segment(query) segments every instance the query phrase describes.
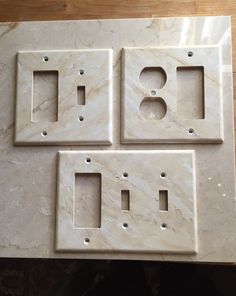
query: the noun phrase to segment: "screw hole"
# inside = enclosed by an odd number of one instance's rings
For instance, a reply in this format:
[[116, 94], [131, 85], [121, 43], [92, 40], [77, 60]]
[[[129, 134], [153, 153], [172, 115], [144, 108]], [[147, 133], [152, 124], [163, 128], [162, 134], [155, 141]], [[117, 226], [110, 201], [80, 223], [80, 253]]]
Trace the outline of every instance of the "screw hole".
[[190, 133], [188, 134], [193, 134], [194, 133], [194, 129], [193, 128], [189, 128], [188, 132]]
[[122, 227], [125, 229], [129, 228], [128, 227], [128, 223], [123, 223]]
[[84, 74], [84, 70], [82, 69], [80, 69], [79, 72], [80, 75], [83, 75]]
[[89, 158], [86, 158], [86, 163], [91, 163], [91, 158], [87, 157]]
[[79, 121], [82, 121], [80, 122], [84, 121], [84, 117], [83, 116], [79, 116]]
[[165, 230], [167, 228], [167, 224], [166, 223], [162, 223], [161, 225], [161, 229]]
[[49, 60], [48, 56], [44, 56], [43, 59], [44, 62], [47, 62]]
[[154, 90], [152, 90], [151, 93], [152, 96], [155, 96], [156, 95], [156, 91]]
[[188, 52], [188, 57], [192, 57], [193, 56], [193, 52], [191, 51]]
[[44, 137], [48, 136], [47, 135], [47, 131], [44, 131], [40, 134]]
[[84, 241], [85, 244], [89, 244], [90, 243], [90, 239], [89, 238], [85, 238]]
[[161, 178], [165, 178], [166, 177], [166, 173], [165, 172], [161, 172], [160, 176]]
[[122, 176], [123, 176], [124, 179], [127, 179], [128, 177], [128, 173], [126, 172], [124, 172]]

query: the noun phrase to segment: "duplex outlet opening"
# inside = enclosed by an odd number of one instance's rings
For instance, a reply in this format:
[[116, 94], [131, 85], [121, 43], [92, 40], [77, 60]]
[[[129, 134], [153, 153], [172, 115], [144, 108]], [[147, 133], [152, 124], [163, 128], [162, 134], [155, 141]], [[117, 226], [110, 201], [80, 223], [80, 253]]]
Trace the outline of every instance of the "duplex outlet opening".
[[163, 88], [166, 82], [167, 78], [165, 71], [160, 67], [145, 67], [141, 72], [140, 77], [140, 81], [144, 88], [149, 89], [159, 89]]
[[167, 110], [167, 106], [165, 102], [162, 98], [158, 97], [147, 97], [142, 100], [142, 101], [139, 108], [142, 118], [143, 118], [146, 120], [160, 120], [164, 118], [166, 114]]

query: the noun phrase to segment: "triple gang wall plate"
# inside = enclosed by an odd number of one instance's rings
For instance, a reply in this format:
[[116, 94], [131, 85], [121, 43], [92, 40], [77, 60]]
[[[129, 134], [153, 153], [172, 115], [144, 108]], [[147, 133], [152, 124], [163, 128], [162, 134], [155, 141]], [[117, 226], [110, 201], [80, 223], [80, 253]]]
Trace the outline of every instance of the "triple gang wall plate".
[[0, 214], [0, 257], [132, 259], [149, 260], [211, 262], [236, 262], [236, 207], [235, 194], [231, 38], [231, 25], [229, 17], [186, 17], [180, 18], [43, 22], [0, 23], [0, 29]]
[[[118, 151], [114, 152], [110, 151], [102, 152], [85, 151], [79, 152], [59, 152], [58, 183], [57, 226], [57, 233], [56, 246], [57, 250], [82, 250], [131, 251], [193, 253], [197, 251], [196, 207], [195, 164], [194, 151]], [[140, 171], [140, 159], [142, 159], [142, 168]]]

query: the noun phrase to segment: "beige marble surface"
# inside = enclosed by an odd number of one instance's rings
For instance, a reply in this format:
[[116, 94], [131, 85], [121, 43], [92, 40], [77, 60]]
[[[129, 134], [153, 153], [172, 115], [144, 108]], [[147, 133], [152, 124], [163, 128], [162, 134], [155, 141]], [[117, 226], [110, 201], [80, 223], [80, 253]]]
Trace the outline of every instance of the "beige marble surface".
[[[236, 223], [233, 132], [232, 83], [231, 30], [230, 17], [202, 17], [190, 18], [178, 18], [88, 21], [46, 22], [0, 23], [0, 174], [0, 187], [1, 191], [0, 202], [1, 213], [0, 218], [0, 257], [10, 257], [77, 258], [132, 259], [213, 262], [236, 262]], [[58, 151], [70, 151], [72, 150], [81, 151], [102, 150], [106, 151], [123, 150], [128, 151], [193, 150], [195, 155], [196, 180], [197, 254], [155, 252], [114, 250], [111, 252], [90, 250], [89, 252], [55, 251], [58, 159], [57, 155]], [[221, 90], [223, 130], [217, 128], [214, 135], [218, 140], [211, 144], [207, 139], [207, 131], [204, 130], [205, 144], [194, 141], [190, 143], [166, 144], [151, 142], [122, 144], [121, 132], [124, 128], [120, 117], [123, 109], [121, 87], [122, 67], [122, 48], [155, 48], [172, 47], [197, 49], [201, 47], [219, 48]], [[113, 90], [111, 119], [113, 116], [112, 129], [112, 145], [94, 145], [60, 146], [16, 145], [14, 136], [15, 124], [17, 52], [91, 50], [108, 49], [112, 52], [112, 76]], [[142, 108], [142, 116], [157, 119], [160, 114], [149, 112], [153, 101], [149, 100]], [[144, 159], [140, 157], [140, 167], [136, 170], [142, 172]], [[47, 87], [42, 89], [42, 98], [47, 93]], [[38, 94], [43, 79], [36, 90]], [[144, 136], [144, 132], [140, 131], [139, 135]], [[53, 77], [45, 80], [54, 81]], [[185, 87], [190, 88], [190, 81]], [[148, 81], [144, 77], [143, 84]], [[222, 136], [224, 141], [219, 143]], [[192, 73], [192, 77], [199, 76]]]
[[[123, 75], [122, 84], [123, 88], [122, 115], [123, 121], [122, 138], [122, 142], [127, 143], [146, 143], [197, 142], [222, 142], [223, 138], [223, 130], [222, 97], [221, 93], [222, 81], [221, 79], [222, 67], [220, 56], [220, 45], [213, 47], [204, 46], [200, 47], [195, 46], [183, 47], [129, 48], [123, 49]], [[196, 118], [193, 113], [198, 106], [198, 102], [184, 112], [182, 111], [189, 103], [197, 90], [190, 90], [189, 94], [187, 93], [192, 79], [191, 72], [186, 75], [182, 84], [179, 84], [177, 72], [179, 68], [192, 70], [202, 66], [204, 78], [204, 113], [201, 118]], [[167, 111], [159, 121], [154, 118], [144, 118], [140, 112], [140, 107], [145, 98], [161, 98], [165, 103]], [[149, 67], [152, 68], [159, 67], [164, 71], [166, 78], [166, 82], [160, 88], [156, 88], [157, 83], [153, 83], [153, 89], [143, 83], [140, 78], [140, 74], [142, 70]], [[184, 95], [180, 96], [178, 92], [180, 87]]]

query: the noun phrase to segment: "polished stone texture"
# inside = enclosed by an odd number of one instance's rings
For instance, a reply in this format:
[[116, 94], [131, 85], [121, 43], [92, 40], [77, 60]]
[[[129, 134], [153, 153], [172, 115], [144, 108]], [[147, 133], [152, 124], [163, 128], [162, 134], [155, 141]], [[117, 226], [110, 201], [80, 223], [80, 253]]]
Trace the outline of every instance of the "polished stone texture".
[[[234, 157], [232, 76], [231, 37], [230, 17], [184, 17], [179, 18], [112, 20], [4, 23], [0, 24], [0, 206], [0, 257], [11, 257], [130, 259], [213, 262], [236, 262], [236, 217]], [[132, 231], [131, 226], [138, 219], [129, 217], [128, 228], [115, 231], [116, 227], [110, 226], [114, 249], [109, 251], [94, 249], [89, 251], [65, 247], [65, 251], [59, 250], [57, 227], [61, 195], [56, 186], [60, 183], [60, 157], [68, 152], [79, 156], [89, 150], [92, 161], [97, 151], [104, 152], [101, 160], [95, 162], [97, 170], [89, 179], [93, 185], [87, 188], [95, 193], [103, 177], [107, 180], [108, 168], [116, 173], [131, 169], [127, 179], [135, 182], [128, 185], [137, 189], [139, 200], [134, 202], [130, 193], [130, 208], [143, 209], [142, 221], [151, 217], [155, 210], [140, 196], [148, 196], [150, 202], [157, 198], [159, 190], [186, 189], [183, 182], [195, 182], [191, 189], [197, 194], [188, 194], [189, 201], [195, 199], [196, 212], [190, 202], [189, 222], [184, 227], [192, 227], [186, 234], [176, 233], [177, 248], [169, 253], [162, 240], [160, 249], [155, 243], [160, 237], [155, 237], [150, 246], [136, 244], [131, 248], [124, 231]], [[72, 69], [73, 79], [68, 81], [73, 87], [71, 94], [62, 98], [71, 106], [65, 106], [63, 116], [69, 120], [68, 127], [65, 121], [60, 122], [60, 107], [57, 103], [57, 92], [64, 83], [58, 74], [58, 90], [56, 86], [58, 68], [46, 66], [62, 51], [76, 52], [82, 50], [103, 53], [107, 64], [100, 64], [100, 58], [85, 60], [82, 68], [78, 65]], [[175, 48], [182, 59], [171, 71], [177, 72], [172, 75], [173, 83], [168, 86], [168, 72], [163, 64], [168, 61], [163, 50], [164, 60], [157, 58], [154, 63], [151, 56], [146, 60], [151, 62], [142, 70], [138, 81], [135, 62], [143, 64], [146, 57], [141, 59], [137, 56], [129, 69], [126, 68], [125, 52], [145, 48], [144, 53], [150, 55], [151, 50], [170, 48], [176, 60]], [[175, 151], [182, 155], [178, 170], [174, 165], [178, 158], [170, 162], [166, 160], [167, 175], [173, 180], [164, 188], [159, 188], [160, 168], [157, 163], [159, 156], [164, 151], [168, 155]], [[18, 83], [24, 76], [24, 69], [16, 68], [21, 55], [41, 57], [36, 63], [28, 65], [34, 78], [27, 79], [21, 87]], [[177, 217], [170, 215], [163, 230], [157, 225], [157, 235], [167, 233], [169, 224], [179, 232], [178, 223], [182, 212], [186, 194], [179, 194], [179, 211]], [[87, 181], [81, 170], [88, 163], [77, 166], [72, 177], [66, 177], [63, 189], [79, 180]], [[123, 159], [114, 164], [121, 150], [140, 157], [132, 164]], [[73, 217], [75, 228], [80, 225], [81, 206], [75, 199]], [[77, 86], [85, 87], [85, 103], [77, 97], [77, 104], [74, 108]], [[113, 177], [109, 188], [119, 187], [119, 202], [112, 206], [120, 206], [120, 190], [129, 190], [118, 186], [122, 180]], [[91, 93], [92, 100], [101, 102], [96, 107], [85, 105]], [[135, 241], [148, 234], [139, 226]], [[189, 240], [180, 248], [178, 234], [186, 238], [189, 233]], [[185, 152], [194, 155], [194, 161], [187, 160], [183, 166]], [[181, 179], [182, 167], [189, 173], [188, 181]], [[82, 222], [97, 226], [97, 221], [91, 221], [88, 214]], [[156, 221], [161, 222], [157, 200], [156, 206]], [[103, 97], [97, 95], [97, 85], [102, 85]], [[83, 248], [90, 246], [92, 239], [88, 242], [83, 235]], [[165, 243], [171, 246], [175, 243], [170, 235]], [[117, 213], [117, 222], [124, 223], [123, 216]], [[149, 179], [156, 180], [156, 186], [148, 186]], [[88, 70], [89, 65], [94, 68], [99, 77]], [[126, 92], [131, 85], [136, 88], [134, 92]], [[144, 194], [140, 194], [142, 184], [146, 184]], [[85, 188], [76, 185], [76, 190], [84, 192]], [[91, 86], [92, 92], [86, 93], [86, 85]], [[72, 243], [75, 237], [69, 236], [67, 244]], [[140, 93], [141, 88], [144, 101], [135, 95]], [[185, 58], [188, 62], [187, 67], [181, 64]], [[46, 62], [42, 60], [46, 55], [50, 59]], [[176, 99], [175, 82], [177, 85], [177, 104]], [[150, 163], [150, 168], [145, 168], [145, 163]], [[172, 203], [169, 195], [170, 213]], [[186, 170], [190, 164], [193, 170]], [[71, 194], [67, 200], [71, 204]], [[55, 124], [59, 126], [58, 130], [54, 129]], [[114, 214], [111, 220], [116, 223]], [[187, 218], [185, 211], [181, 216]], [[74, 98], [72, 106], [69, 101]], [[153, 234], [153, 223], [150, 229]], [[142, 175], [142, 183], [138, 177]], [[196, 235], [193, 243], [194, 230]], [[81, 68], [84, 72], [81, 78]], [[154, 189], [157, 195], [153, 197]], [[113, 195], [108, 200], [113, 201]]]
[[[222, 98], [221, 93], [221, 71], [222, 65], [220, 59], [220, 46], [212, 47], [205, 46], [201, 47], [183, 47], [179, 48], [175, 47], [152, 48], [125, 48], [123, 52], [123, 106], [123, 125], [122, 134], [124, 143], [155, 143], [190, 142], [194, 143], [199, 142], [203, 143], [210, 142], [222, 142], [223, 138]], [[161, 97], [165, 102], [167, 110], [164, 116], [161, 120], [145, 120], [140, 113], [140, 105], [144, 98], [156, 98]], [[139, 75], [146, 66], [151, 68], [160, 67], [164, 71], [166, 78], [165, 84], [156, 90], [154, 82], [153, 84], [154, 88], [149, 88], [148, 82], [143, 85]], [[185, 114], [181, 112], [193, 97], [195, 92], [201, 87], [204, 88], [204, 111], [202, 117], [194, 117], [199, 104], [198, 100]], [[190, 82], [193, 78], [190, 71], [197, 67], [202, 67], [204, 72], [204, 85], [199, 85], [188, 94]], [[185, 80], [183, 85], [179, 85], [177, 72], [179, 68], [188, 70]], [[179, 87], [184, 94], [180, 96], [179, 91]]]
[[[194, 151], [112, 151], [100, 152], [89, 151], [73, 152], [60, 152], [59, 157], [58, 195], [57, 212], [57, 237], [56, 244], [57, 250], [106, 251], [138, 251], [172, 253], [195, 253], [197, 249], [197, 238], [195, 168]], [[91, 210], [88, 199], [94, 202], [96, 197], [101, 200], [96, 209]], [[122, 204], [122, 190], [127, 192], [127, 206]], [[101, 184], [95, 184], [94, 174], [101, 174]], [[95, 187], [92, 193], [86, 194], [87, 186]], [[83, 174], [84, 178], [80, 179], [75, 179], [75, 174]], [[88, 184], [84, 181], [90, 176], [94, 176]], [[80, 210], [76, 205], [76, 198], [81, 204]], [[163, 199], [162, 192], [166, 192], [166, 203]], [[80, 220], [76, 223], [76, 217], [80, 215]], [[142, 168], [140, 171], [140, 159], [142, 159]], [[80, 187], [78, 194], [76, 191], [76, 187]], [[87, 218], [91, 216], [91, 223]]]
[[[16, 123], [15, 138], [16, 144], [79, 144], [111, 144], [112, 132], [112, 67], [112, 50], [79, 50], [77, 51], [57, 51], [19, 52], [17, 59], [18, 70], [17, 75]], [[55, 71], [58, 72], [57, 98], [55, 103], [57, 106], [56, 110], [57, 114], [53, 122], [47, 119], [43, 114], [51, 112], [47, 110], [51, 107], [50, 99], [44, 99], [33, 107], [33, 96], [34, 88], [32, 78], [35, 71], [39, 72], [43, 75], [47, 72]], [[78, 102], [77, 86], [84, 87], [85, 98], [83, 103]], [[42, 111], [41, 120], [34, 118], [35, 113]], [[41, 87], [41, 96], [43, 96], [44, 89]]]

